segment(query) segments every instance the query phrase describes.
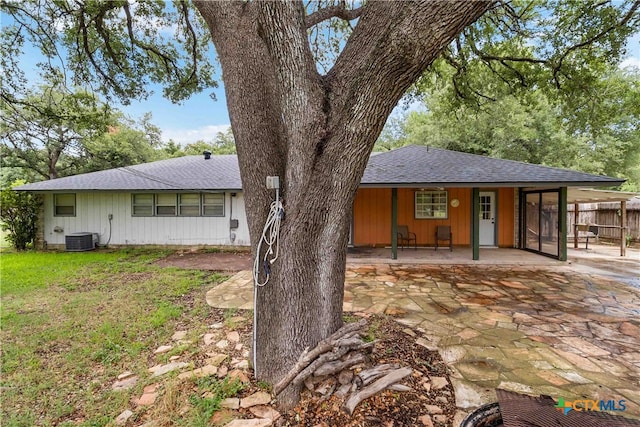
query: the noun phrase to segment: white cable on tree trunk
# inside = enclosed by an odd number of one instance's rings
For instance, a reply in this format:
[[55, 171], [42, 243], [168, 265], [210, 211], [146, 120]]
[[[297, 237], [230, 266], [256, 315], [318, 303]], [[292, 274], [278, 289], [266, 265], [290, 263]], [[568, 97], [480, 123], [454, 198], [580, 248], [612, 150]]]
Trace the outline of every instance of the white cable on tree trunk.
[[[279, 235], [280, 223], [284, 214], [284, 209], [282, 203], [279, 199], [278, 190], [276, 190], [276, 200], [271, 205], [264, 229], [256, 250], [256, 257], [254, 261], [253, 276], [255, 285], [261, 287], [266, 285], [270, 276], [270, 266], [277, 260], [279, 252], [279, 243], [278, 239]], [[262, 261], [262, 266], [265, 272], [265, 278], [263, 282], [260, 282], [260, 257], [261, 247], [264, 242], [267, 246]]]
[[[257, 246], [253, 269], [254, 289], [253, 339], [253, 363], [254, 377], [257, 378], [257, 295], [258, 287], [263, 287], [269, 282], [271, 266], [277, 259], [279, 254], [279, 237], [280, 223], [284, 217], [284, 210], [283, 205], [279, 198], [279, 189], [276, 188], [276, 200], [271, 204], [269, 213], [260, 239]], [[264, 242], [267, 246], [262, 261], [265, 274], [265, 278], [263, 282], [260, 281], [260, 259], [261, 247]]]

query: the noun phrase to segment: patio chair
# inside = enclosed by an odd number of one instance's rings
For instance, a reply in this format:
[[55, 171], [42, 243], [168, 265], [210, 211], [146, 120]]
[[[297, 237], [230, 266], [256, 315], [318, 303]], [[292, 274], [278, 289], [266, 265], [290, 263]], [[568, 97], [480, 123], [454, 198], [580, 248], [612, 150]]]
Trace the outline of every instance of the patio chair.
[[[577, 229], [578, 233], [583, 232], [585, 233], [586, 241], [585, 246], [585, 250], [588, 250], [589, 239], [592, 238], [596, 240], [596, 244], [598, 241], [598, 237], [599, 231], [598, 226], [592, 225], [582, 224], [578, 224]], [[574, 237], [578, 239], [578, 236]]]
[[404, 225], [397, 225], [397, 239], [399, 246], [400, 244], [403, 251], [405, 244], [409, 246], [411, 245], [411, 242], [413, 242], [414, 250], [417, 249], [417, 235], [414, 233], [409, 231], [408, 226]]
[[439, 245], [439, 241], [449, 241], [449, 248], [452, 252], [452, 234], [450, 226], [436, 226], [436, 240], [435, 249], [437, 252]]

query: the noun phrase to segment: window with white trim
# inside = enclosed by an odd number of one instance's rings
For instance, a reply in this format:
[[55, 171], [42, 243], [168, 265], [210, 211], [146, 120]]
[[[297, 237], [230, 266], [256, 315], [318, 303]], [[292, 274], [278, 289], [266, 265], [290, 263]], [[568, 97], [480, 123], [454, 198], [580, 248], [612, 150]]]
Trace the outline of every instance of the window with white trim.
[[54, 216], [76, 216], [76, 196], [73, 192], [68, 194], [54, 194]]
[[443, 190], [432, 191], [426, 190], [424, 191], [417, 191], [415, 194], [415, 218], [420, 219], [446, 219], [448, 215], [448, 192]]
[[224, 193], [202, 193], [202, 216], [224, 216]]
[[154, 208], [154, 194], [141, 193], [143, 194], [132, 194], [132, 216], [153, 216]]

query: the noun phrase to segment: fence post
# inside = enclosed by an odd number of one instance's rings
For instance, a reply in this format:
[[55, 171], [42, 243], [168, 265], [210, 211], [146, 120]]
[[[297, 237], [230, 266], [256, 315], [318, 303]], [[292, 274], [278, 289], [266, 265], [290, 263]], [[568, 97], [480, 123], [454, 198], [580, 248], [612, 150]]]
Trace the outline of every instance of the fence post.
[[574, 249], [578, 249], [578, 232], [579, 212], [579, 203], [575, 203], [574, 206], [574, 221], [573, 226], [574, 230]]
[[621, 201], [621, 226], [620, 230], [621, 238], [621, 244], [620, 248], [621, 248], [620, 256], [622, 257], [626, 256], [626, 201]]

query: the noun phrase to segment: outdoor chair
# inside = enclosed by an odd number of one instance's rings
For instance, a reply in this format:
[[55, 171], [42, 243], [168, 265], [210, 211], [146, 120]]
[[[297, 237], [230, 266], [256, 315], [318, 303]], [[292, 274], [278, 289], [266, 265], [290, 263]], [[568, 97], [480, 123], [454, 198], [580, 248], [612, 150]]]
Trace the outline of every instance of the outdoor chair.
[[[586, 239], [585, 250], [588, 250], [588, 244], [590, 238], [596, 239], [596, 244], [598, 241], [598, 237], [599, 231], [598, 226], [582, 224], [578, 224], [577, 227], [578, 235], [581, 231], [585, 233]], [[579, 236], [575, 236], [576, 240]]]
[[439, 241], [449, 241], [449, 248], [452, 252], [452, 234], [450, 226], [436, 226], [436, 240], [435, 249], [437, 252], [439, 245]]
[[414, 233], [409, 231], [408, 226], [404, 225], [398, 225], [397, 228], [397, 239], [399, 246], [400, 244], [403, 251], [405, 244], [409, 247], [413, 241], [414, 249], [417, 249], [417, 235]]

